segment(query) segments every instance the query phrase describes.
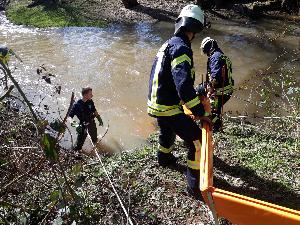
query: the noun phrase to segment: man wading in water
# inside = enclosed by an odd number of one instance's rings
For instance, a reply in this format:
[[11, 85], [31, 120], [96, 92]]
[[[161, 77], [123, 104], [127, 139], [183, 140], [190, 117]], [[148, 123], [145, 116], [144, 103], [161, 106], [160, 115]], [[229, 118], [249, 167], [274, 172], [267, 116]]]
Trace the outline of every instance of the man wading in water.
[[[96, 117], [99, 123], [99, 126], [103, 126], [103, 122], [100, 116], [95, 107], [94, 103], [92, 99], [93, 95], [92, 92], [92, 88], [88, 87], [82, 89], [82, 99], [78, 100], [73, 106], [69, 114], [69, 117], [71, 117], [71, 126], [76, 128], [77, 134], [77, 139], [76, 144], [74, 148], [75, 151], [79, 151], [81, 150], [87, 136], [87, 131], [91, 137], [92, 141], [96, 146], [97, 142], [97, 129], [96, 124], [94, 118]], [[73, 120], [73, 117], [76, 115], [79, 120], [79, 123]]]

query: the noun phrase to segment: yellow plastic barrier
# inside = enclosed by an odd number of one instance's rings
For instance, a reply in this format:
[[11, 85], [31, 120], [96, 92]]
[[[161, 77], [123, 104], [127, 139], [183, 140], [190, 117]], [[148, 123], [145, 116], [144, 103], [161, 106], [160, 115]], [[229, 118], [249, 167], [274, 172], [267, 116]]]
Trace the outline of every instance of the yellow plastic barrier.
[[227, 219], [231, 222], [237, 225], [300, 225], [300, 211], [294, 210], [259, 200], [223, 190], [213, 187], [213, 156], [212, 135], [208, 124], [204, 124], [202, 131], [202, 146], [200, 164], [201, 171], [200, 174], [200, 189], [205, 200], [205, 201], [212, 211], [216, 224], [218, 224], [217, 217], [223, 217]]
[[212, 193], [215, 208], [218, 216], [226, 218], [233, 223], [237, 225], [300, 225], [300, 212], [295, 210], [290, 209], [266, 202], [240, 195], [230, 192], [219, 189], [214, 189]]

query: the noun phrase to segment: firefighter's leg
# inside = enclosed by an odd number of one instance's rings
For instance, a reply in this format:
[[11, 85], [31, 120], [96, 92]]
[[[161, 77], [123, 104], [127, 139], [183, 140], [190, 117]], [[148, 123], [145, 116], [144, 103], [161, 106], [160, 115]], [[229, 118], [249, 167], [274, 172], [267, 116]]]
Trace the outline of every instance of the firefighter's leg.
[[197, 124], [189, 117], [183, 114], [179, 114], [181, 115], [174, 116], [172, 121], [171, 126], [174, 131], [180, 138], [184, 140], [189, 150], [187, 160], [187, 179], [188, 189], [191, 194], [198, 199], [202, 199], [201, 193], [199, 188], [200, 172], [200, 162], [201, 144], [200, 139], [201, 141], [201, 130]]
[[173, 165], [175, 164], [177, 159], [172, 155], [173, 146], [175, 139], [176, 136], [172, 129], [168, 124], [168, 122], [166, 118], [157, 118], [157, 120], [159, 128], [159, 148], [157, 152], [157, 156], [159, 165], [164, 166]]
[[75, 145], [74, 150], [77, 151], [81, 150], [87, 136], [87, 133], [85, 131], [86, 128], [83, 128], [80, 133], [76, 134], [79, 136], [77, 136], [77, 140]]
[[97, 129], [96, 124], [94, 120], [93, 120], [89, 123], [88, 127], [88, 131], [91, 137], [93, 143], [96, 144], [97, 142]]
[[221, 118], [220, 119], [221, 114], [222, 104], [222, 96], [215, 96], [215, 97], [211, 102], [212, 111], [212, 115], [213, 131], [215, 132], [219, 131], [222, 125]]
[[215, 113], [213, 113], [212, 124], [213, 122], [213, 129], [215, 132], [220, 130], [220, 129], [222, 126], [222, 107], [224, 107], [224, 104], [230, 99], [231, 95], [224, 95], [223, 97], [221, 96], [217, 96], [216, 100], [214, 104], [215, 109]]

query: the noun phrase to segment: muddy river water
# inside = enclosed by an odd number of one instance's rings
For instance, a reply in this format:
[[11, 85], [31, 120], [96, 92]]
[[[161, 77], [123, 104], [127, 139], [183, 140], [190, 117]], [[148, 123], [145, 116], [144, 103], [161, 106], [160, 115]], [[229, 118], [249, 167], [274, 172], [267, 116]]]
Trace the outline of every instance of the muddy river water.
[[[43, 83], [45, 87], [39, 86], [41, 82], [36, 73], [36, 68], [43, 63], [56, 77], [52, 81], [62, 85], [62, 92], [57, 102], [53, 101], [50, 105], [54, 112], [58, 107], [65, 111], [68, 106], [70, 94], [73, 90], [79, 99], [81, 87], [88, 86], [93, 87], [94, 100], [96, 107], [101, 114], [106, 125], [110, 124], [107, 140], [111, 140], [126, 149], [133, 148], [145, 142], [146, 137], [155, 129], [154, 119], [147, 115], [146, 108], [149, 74], [154, 57], [160, 46], [172, 35], [174, 25], [162, 22], [153, 25], [145, 23], [140, 23], [128, 26], [117, 24], [113, 24], [106, 28], [78, 28], [74, 27], [66, 28], [38, 29], [12, 25], [2, 12], [0, 16], [0, 43], [11, 47], [23, 60], [24, 64], [17, 64], [14, 74], [25, 90], [29, 90], [42, 94], [51, 89]], [[201, 82], [201, 74], [205, 74], [207, 57], [201, 54], [199, 49], [201, 41], [205, 36], [210, 36], [218, 40], [219, 44], [223, 50], [232, 60], [236, 87], [242, 84], [259, 71], [267, 68], [274, 60], [279, 55], [285, 50], [299, 49], [300, 43], [300, 28], [294, 25], [276, 21], [266, 21], [243, 24], [233, 21], [218, 20], [212, 22], [212, 28], [203, 32], [197, 36], [192, 45], [194, 52], [194, 60], [197, 74], [196, 83]], [[229, 110], [242, 112], [246, 111], [259, 113], [260, 109], [237, 98], [232, 98], [226, 106], [225, 111]], [[240, 98], [247, 99], [250, 94], [246, 91], [236, 93]], [[104, 132], [106, 128], [99, 128], [99, 133]], [[280, 65], [283, 61], [278, 60], [275, 65]], [[283, 37], [277, 34], [285, 32]], [[260, 79], [256, 75], [255, 79]]]

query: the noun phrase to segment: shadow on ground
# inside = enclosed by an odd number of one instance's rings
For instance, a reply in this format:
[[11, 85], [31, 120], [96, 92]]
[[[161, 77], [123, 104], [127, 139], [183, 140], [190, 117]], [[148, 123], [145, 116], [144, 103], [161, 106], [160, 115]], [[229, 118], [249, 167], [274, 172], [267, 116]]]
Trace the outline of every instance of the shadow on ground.
[[[300, 210], [300, 195], [294, 192], [281, 184], [274, 181], [264, 179], [259, 176], [252, 170], [237, 165], [233, 166], [229, 165], [224, 161], [216, 156], [214, 156], [214, 187], [215, 187], [253, 198], [293, 209]], [[183, 164], [179, 163], [176, 167], [169, 167], [173, 170], [185, 175], [187, 167]], [[242, 185], [237, 186], [233, 184], [236, 177], [241, 181]], [[216, 175], [216, 171], [221, 171], [221, 175]]]
[[300, 210], [300, 195], [294, 192], [276, 181], [266, 180], [257, 175], [255, 171], [236, 165], [233, 166], [229, 165], [224, 161], [218, 157], [214, 156], [214, 168], [218, 170], [222, 171], [225, 176], [228, 175], [233, 177], [237, 177], [241, 179], [243, 183], [241, 186], [235, 186], [229, 183], [227, 180], [220, 177], [214, 178], [214, 186], [223, 189], [250, 197], [265, 201], [279, 205], [298, 210]]
[[141, 5], [139, 5], [137, 6], [132, 8], [132, 10], [138, 12], [149, 15], [150, 16], [154, 19], [156, 19], [160, 21], [163, 21], [172, 22], [177, 18], [177, 14], [166, 10], [158, 9], [153, 8]]

